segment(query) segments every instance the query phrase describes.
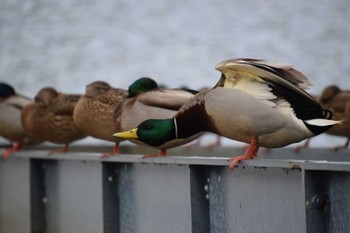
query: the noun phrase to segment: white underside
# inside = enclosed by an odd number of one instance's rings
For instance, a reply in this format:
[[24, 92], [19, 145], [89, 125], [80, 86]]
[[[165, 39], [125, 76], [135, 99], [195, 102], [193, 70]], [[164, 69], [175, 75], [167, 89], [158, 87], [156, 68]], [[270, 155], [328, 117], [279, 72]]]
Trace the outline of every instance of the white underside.
[[[205, 106], [207, 111], [212, 118], [218, 130], [222, 136], [235, 140], [248, 143], [254, 137], [258, 137], [259, 144], [264, 147], [281, 147], [296, 142], [298, 142], [313, 135], [312, 131], [308, 130], [304, 123], [294, 115], [293, 110], [288, 102], [282, 100], [274, 104], [268, 100], [258, 99], [251, 95], [241, 90], [234, 88], [224, 88], [220, 87], [214, 89], [207, 94], [205, 98]], [[211, 115], [209, 113], [216, 113]]]
[[4, 101], [0, 103], [0, 136], [4, 137], [10, 140], [15, 140], [24, 139], [25, 142], [29, 142], [30, 140], [26, 135], [26, 134], [22, 126], [21, 119], [21, 111], [20, 109], [13, 106], [12, 105], [24, 106], [32, 102], [28, 99], [15, 96], [14, 97], [10, 97]]

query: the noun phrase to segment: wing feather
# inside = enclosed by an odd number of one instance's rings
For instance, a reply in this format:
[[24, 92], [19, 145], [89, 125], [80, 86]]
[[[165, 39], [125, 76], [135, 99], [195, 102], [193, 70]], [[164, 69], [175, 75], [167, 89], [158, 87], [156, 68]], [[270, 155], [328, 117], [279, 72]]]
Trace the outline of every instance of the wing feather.
[[225, 60], [221, 62], [216, 65], [216, 69], [223, 73], [228, 80], [235, 81], [241, 79], [253, 79], [257, 80], [261, 82], [271, 83], [275, 85], [280, 85], [288, 89], [301, 95], [314, 102], [315, 100], [311, 95], [304, 91], [306, 89], [312, 85], [305, 75], [298, 71], [292, 68], [292, 66], [280, 63], [274, 63], [267, 61], [263, 60], [251, 59], [233, 59], [231, 60]]
[[159, 90], [151, 91], [143, 93], [138, 96], [137, 101], [138, 101], [146, 105], [156, 107], [177, 111], [183, 104], [193, 96], [193, 94], [183, 90], [178, 90], [166, 89], [164, 90]]

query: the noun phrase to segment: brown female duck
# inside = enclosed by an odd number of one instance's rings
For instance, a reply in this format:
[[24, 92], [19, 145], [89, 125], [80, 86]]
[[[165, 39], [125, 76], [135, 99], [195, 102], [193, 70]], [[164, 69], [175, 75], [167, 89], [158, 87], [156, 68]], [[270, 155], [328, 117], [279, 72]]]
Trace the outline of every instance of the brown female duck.
[[122, 139], [113, 137], [112, 135], [114, 131], [113, 128], [112, 113], [115, 106], [117, 104], [129, 94], [124, 90], [111, 87], [108, 83], [101, 81], [96, 81], [86, 86], [86, 93], [80, 99], [76, 105], [74, 111], [73, 115], [74, 121], [78, 128], [86, 134], [95, 138], [101, 139], [113, 142], [116, 142], [113, 151], [114, 152], [103, 154], [102, 157], [114, 154], [119, 154], [119, 143]]
[[341, 90], [337, 85], [332, 85], [325, 88], [320, 97], [319, 101], [322, 107], [330, 110], [333, 114], [332, 120], [338, 120], [342, 121], [342, 124], [336, 125], [325, 132], [328, 134], [346, 137], [347, 139], [346, 143], [342, 146], [335, 147], [334, 150], [337, 150], [343, 148], [347, 148], [349, 144], [350, 138], [350, 90]]
[[51, 152], [65, 152], [68, 150], [68, 146], [71, 142], [87, 137], [84, 133], [75, 126], [73, 119], [73, 111], [76, 104], [80, 97], [80, 95], [64, 94], [58, 92], [53, 88], [47, 87], [40, 90], [35, 97], [34, 102], [24, 107], [21, 118], [23, 126], [26, 132], [33, 137], [59, 144], [65, 144], [64, 148], [60, 150]]

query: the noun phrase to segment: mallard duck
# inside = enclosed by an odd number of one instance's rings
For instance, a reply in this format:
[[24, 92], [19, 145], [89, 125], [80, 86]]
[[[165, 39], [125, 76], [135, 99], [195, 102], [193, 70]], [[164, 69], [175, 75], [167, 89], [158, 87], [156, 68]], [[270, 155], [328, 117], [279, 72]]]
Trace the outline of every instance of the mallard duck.
[[5, 83], [0, 83], [0, 135], [10, 141], [15, 143], [12, 148], [5, 150], [2, 155], [2, 159], [6, 159], [10, 154], [21, 149], [24, 144], [35, 144], [40, 142], [40, 140], [36, 140], [28, 135], [24, 130], [21, 123], [21, 112], [23, 107], [32, 102], [32, 100], [16, 93], [13, 87]]
[[255, 158], [260, 146], [270, 148], [281, 147], [321, 133], [340, 122], [326, 118], [328, 111], [322, 109], [318, 102], [304, 90], [310, 85], [308, 79], [300, 72], [287, 65], [279, 64], [257, 59], [234, 59], [220, 62], [216, 65], [216, 69], [222, 73], [221, 77], [216, 85], [212, 89], [202, 91], [181, 107], [173, 118], [161, 120], [147, 120], [143, 122], [136, 128], [114, 135], [126, 138], [133, 138], [153, 146], [161, 145], [175, 139], [181, 139], [190, 137], [200, 132], [209, 131], [234, 140], [250, 143], [243, 156], [234, 157], [230, 159], [230, 168], [232, 169], [242, 160]]
[[[146, 77], [144, 77], [137, 80], [129, 86], [129, 96], [117, 105], [114, 111], [113, 116], [116, 131], [124, 131], [136, 126], [143, 121], [147, 119], [163, 119], [173, 117], [179, 108], [193, 96], [193, 90], [171, 89], [161, 89], [153, 79]], [[155, 154], [145, 155], [144, 157], [164, 156], [167, 154], [166, 149], [185, 144], [200, 136], [199, 135], [194, 135], [186, 139], [180, 139], [170, 140], [165, 143], [155, 145], [129, 138], [132, 142], [146, 146], [147, 145], [153, 146], [160, 149], [160, 154]], [[117, 137], [121, 138], [123, 136], [119, 133]]]
[[117, 104], [128, 95], [128, 91], [111, 87], [108, 83], [101, 81], [96, 81], [87, 85], [85, 95], [82, 96], [76, 105], [74, 111], [73, 115], [74, 121], [78, 128], [86, 134], [95, 138], [102, 139], [116, 143], [112, 152], [103, 154], [102, 157], [114, 154], [119, 154], [119, 142], [123, 139], [113, 137], [112, 135], [114, 131], [113, 128], [112, 114], [115, 106]]
[[67, 152], [69, 143], [87, 137], [84, 133], [75, 126], [73, 119], [73, 110], [75, 105], [81, 96], [79, 95], [66, 94], [58, 93], [54, 88], [48, 87], [41, 89], [36, 95], [33, 103], [29, 104], [23, 108], [21, 118], [24, 129], [28, 134], [40, 139], [59, 144], [65, 144], [64, 148], [60, 150], [50, 152], [50, 153], [61, 152]]

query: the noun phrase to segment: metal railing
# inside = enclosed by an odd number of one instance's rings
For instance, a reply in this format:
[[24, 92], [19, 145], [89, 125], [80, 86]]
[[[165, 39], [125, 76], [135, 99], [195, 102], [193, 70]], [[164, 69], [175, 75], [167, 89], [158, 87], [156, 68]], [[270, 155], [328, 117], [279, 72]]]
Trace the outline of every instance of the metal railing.
[[289, 149], [273, 150], [267, 153], [261, 151], [258, 159], [254, 160], [244, 161], [232, 172], [228, 169], [227, 156], [243, 153], [239, 148], [219, 148], [211, 151], [201, 148], [179, 148], [171, 151], [172, 155], [164, 158], [156, 158], [142, 159], [143, 149], [136, 147], [121, 148], [129, 154], [100, 159], [100, 148], [84, 148], [80, 147], [67, 154], [47, 155], [46, 148], [22, 151], [14, 154], [8, 160], [0, 162], [0, 233], [52, 232], [87, 233], [109, 232], [132, 233], [137, 232], [148, 233], [170, 233], [175, 232], [188, 233], [238, 233], [281, 232], [285, 233], [318, 232], [350, 232], [350, 154], [345, 150], [338, 153], [333, 153], [327, 150], [306, 149], [299, 154], [295, 154]]

